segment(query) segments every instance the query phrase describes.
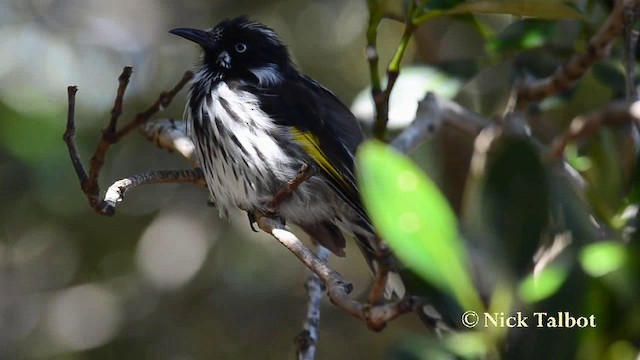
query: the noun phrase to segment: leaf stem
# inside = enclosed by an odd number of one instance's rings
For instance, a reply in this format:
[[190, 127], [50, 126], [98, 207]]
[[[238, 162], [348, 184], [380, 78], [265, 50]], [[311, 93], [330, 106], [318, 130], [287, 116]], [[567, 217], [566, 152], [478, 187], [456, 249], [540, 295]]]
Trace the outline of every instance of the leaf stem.
[[376, 110], [376, 119], [373, 130], [374, 137], [379, 140], [384, 141], [386, 133], [388, 121], [389, 100], [391, 92], [399, 75], [401, 62], [414, 30], [415, 26], [412, 21], [413, 16], [416, 9], [415, 3], [412, 1], [407, 12], [407, 18], [405, 24], [405, 28], [400, 42], [392, 58], [387, 67], [387, 83], [383, 92], [379, 87], [376, 89], [372, 76], [372, 94]]
[[[370, 76], [371, 80], [371, 93], [374, 100], [382, 94], [381, 84], [381, 80], [378, 68], [379, 66], [379, 55], [377, 49], [377, 29], [382, 19], [382, 11], [377, 0], [368, 0], [369, 11], [370, 15], [366, 36], [367, 41], [366, 52], [367, 59], [369, 63]], [[378, 109], [376, 109], [376, 114], [378, 113]]]

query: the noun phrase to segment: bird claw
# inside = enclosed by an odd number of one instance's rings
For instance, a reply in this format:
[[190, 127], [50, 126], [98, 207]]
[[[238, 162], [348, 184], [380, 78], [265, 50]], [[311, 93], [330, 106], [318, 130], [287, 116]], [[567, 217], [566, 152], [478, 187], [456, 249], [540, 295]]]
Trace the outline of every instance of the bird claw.
[[259, 232], [254, 226], [255, 223], [256, 225], [256, 217], [254, 213], [250, 211], [247, 211], [247, 214], [249, 222], [250, 227], [253, 232]]

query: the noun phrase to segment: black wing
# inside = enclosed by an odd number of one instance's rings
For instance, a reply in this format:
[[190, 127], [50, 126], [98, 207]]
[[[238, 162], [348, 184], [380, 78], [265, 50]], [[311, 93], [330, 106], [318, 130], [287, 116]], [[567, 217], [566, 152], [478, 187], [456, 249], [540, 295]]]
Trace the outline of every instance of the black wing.
[[297, 74], [288, 76], [286, 80], [277, 86], [257, 89], [261, 103], [261, 108], [279, 124], [287, 126], [292, 130], [293, 139], [298, 142], [318, 165], [328, 183], [344, 201], [350, 205], [366, 222], [370, 223], [362, 205], [354, 174], [354, 156], [356, 149], [363, 141], [363, 134], [354, 116], [346, 106], [331, 92], [313, 80], [304, 75]]

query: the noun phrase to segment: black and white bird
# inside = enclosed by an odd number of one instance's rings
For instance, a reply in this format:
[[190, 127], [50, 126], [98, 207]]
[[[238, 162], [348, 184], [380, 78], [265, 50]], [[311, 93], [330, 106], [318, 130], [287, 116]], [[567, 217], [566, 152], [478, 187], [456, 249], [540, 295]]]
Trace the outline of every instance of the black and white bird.
[[[188, 132], [195, 145], [197, 157], [205, 177], [212, 200], [223, 218], [236, 208], [252, 213], [269, 210], [264, 207], [279, 190], [295, 177], [304, 163], [316, 170], [317, 174], [301, 184], [277, 209], [281, 218], [300, 227], [316, 241], [338, 256], [344, 256], [345, 240], [343, 233], [353, 234], [368, 263], [375, 268], [375, 230], [363, 207], [355, 179], [354, 154], [363, 140], [361, 129], [349, 109], [330, 91], [299, 71], [293, 63], [286, 47], [272, 29], [243, 17], [225, 20], [208, 30], [184, 28], [173, 29], [172, 33], [197, 43], [203, 50], [203, 59], [197, 67], [185, 112]], [[398, 277], [392, 276], [395, 295], [402, 296], [404, 289]]]

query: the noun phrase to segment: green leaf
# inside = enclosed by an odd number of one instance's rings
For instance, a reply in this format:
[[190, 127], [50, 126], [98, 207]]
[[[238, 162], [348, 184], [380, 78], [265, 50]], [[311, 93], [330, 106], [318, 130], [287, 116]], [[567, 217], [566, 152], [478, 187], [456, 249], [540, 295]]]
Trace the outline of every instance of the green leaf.
[[[434, 10], [427, 9], [422, 15], [414, 19], [414, 24], [420, 24], [430, 19], [446, 15], [455, 15], [471, 13], [474, 14], [508, 14], [518, 16], [531, 17], [543, 19], [557, 20], [562, 19], [575, 19], [586, 20], [586, 16], [574, 8], [566, 4], [566, 1], [558, 0], [480, 0], [460, 3], [453, 7], [444, 9], [441, 7]], [[453, 2], [445, 2], [447, 6], [455, 3]]]
[[622, 206], [626, 195], [627, 187], [624, 180], [624, 175], [621, 162], [622, 154], [617, 147], [623, 143], [618, 134], [607, 128], [603, 128], [594, 136], [587, 152], [593, 166], [583, 173], [588, 183], [586, 194], [589, 202], [599, 216], [603, 219], [610, 222], [614, 220], [614, 216]]
[[592, 276], [597, 277], [605, 275], [619, 269], [625, 264], [627, 257], [625, 247], [620, 243], [611, 241], [592, 244], [584, 247], [580, 253], [579, 259], [584, 271]]
[[524, 275], [533, 266], [533, 256], [538, 247], [549, 216], [549, 191], [545, 171], [537, 152], [528, 141], [522, 138], [504, 137], [495, 144], [495, 148], [490, 155], [481, 195], [481, 223], [494, 238], [493, 250], [517, 277]]
[[473, 13], [506, 14], [547, 19], [585, 19], [584, 15], [564, 2], [566, 1], [555, 0], [482, 0], [478, 1], [471, 1], [463, 3], [449, 10], [448, 14], [456, 14], [469, 12]]
[[427, 281], [451, 295], [466, 309], [481, 309], [481, 302], [476, 292], [467, 267], [468, 262], [466, 252], [458, 233], [456, 218], [447, 201], [436, 186], [411, 160], [382, 143], [372, 141], [363, 145], [358, 152], [358, 175], [365, 205], [378, 231], [401, 261]]
[[582, 193], [578, 193], [578, 190], [575, 185], [564, 173], [557, 171], [549, 171], [549, 177], [550, 197], [553, 201], [551, 216], [555, 229], [555, 233], [567, 231], [571, 234], [572, 243], [576, 246], [568, 246], [563, 252], [572, 256], [576, 255], [576, 249], [593, 242], [599, 236], [596, 232], [596, 228], [593, 224], [591, 210], [584, 200]]
[[545, 299], [557, 292], [565, 281], [567, 273], [564, 269], [558, 266], [549, 266], [537, 274], [531, 274], [524, 279], [520, 284], [519, 289], [519, 294], [521, 299], [529, 303], [534, 303]]

